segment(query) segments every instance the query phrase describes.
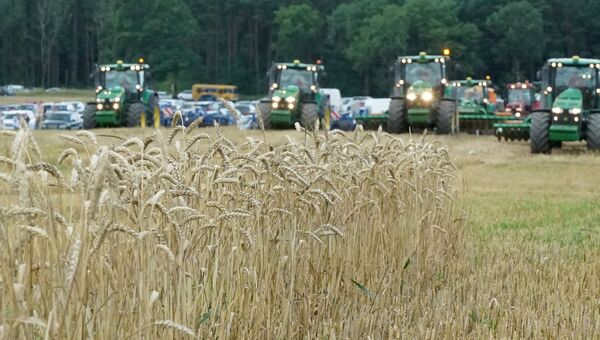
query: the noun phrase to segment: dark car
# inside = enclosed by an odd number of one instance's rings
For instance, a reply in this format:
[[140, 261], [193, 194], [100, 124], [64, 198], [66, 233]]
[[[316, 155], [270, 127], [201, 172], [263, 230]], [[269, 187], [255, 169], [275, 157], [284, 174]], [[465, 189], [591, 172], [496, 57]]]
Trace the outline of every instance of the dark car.
[[41, 127], [43, 129], [81, 129], [83, 121], [77, 112], [61, 111], [54, 111], [48, 113], [46, 119], [42, 122]]

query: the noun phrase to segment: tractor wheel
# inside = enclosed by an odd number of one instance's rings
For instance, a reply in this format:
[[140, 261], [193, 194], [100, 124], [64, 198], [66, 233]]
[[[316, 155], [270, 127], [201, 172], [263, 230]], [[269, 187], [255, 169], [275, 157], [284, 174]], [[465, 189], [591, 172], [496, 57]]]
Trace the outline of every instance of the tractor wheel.
[[319, 119], [318, 110], [317, 104], [311, 103], [303, 103], [302, 106], [300, 116], [300, 122], [305, 129], [312, 131], [315, 129], [315, 122]]
[[589, 114], [587, 121], [587, 142], [586, 142], [588, 150], [600, 151], [600, 113]]
[[263, 123], [264, 129], [271, 129], [272, 127], [271, 110], [272, 112], [272, 103], [270, 102], [261, 102], [258, 106], [258, 110], [259, 110], [262, 117], [262, 121]]
[[[130, 127], [140, 127], [141, 125], [141, 115], [146, 113], [146, 117], [148, 118], [148, 116], [147, 112], [144, 112], [145, 106], [143, 103], [132, 103], [131, 105], [130, 103], [127, 113], [127, 126]], [[146, 125], [148, 125], [148, 120], [147, 118], [146, 120]]]
[[402, 99], [392, 99], [388, 110], [387, 131], [390, 133], [402, 133], [408, 131], [408, 119], [405, 108], [405, 101]]
[[83, 128], [86, 129], [92, 129], [96, 128], [96, 106], [91, 104], [86, 106], [83, 116]]
[[533, 112], [532, 115], [530, 130], [531, 146], [531, 153], [543, 153], [547, 154], [551, 153], [551, 144], [549, 138], [550, 119], [550, 115], [546, 112]]
[[452, 124], [453, 114], [455, 110], [455, 102], [447, 100], [441, 100], [438, 105], [436, 121], [436, 129], [437, 134], [448, 134], [452, 133]]

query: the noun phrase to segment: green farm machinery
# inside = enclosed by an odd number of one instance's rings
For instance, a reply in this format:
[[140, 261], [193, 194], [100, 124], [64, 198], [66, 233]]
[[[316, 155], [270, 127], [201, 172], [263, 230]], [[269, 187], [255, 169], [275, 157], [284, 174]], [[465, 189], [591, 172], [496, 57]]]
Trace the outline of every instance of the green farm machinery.
[[444, 55], [428, 55], [423, 51], [417, 56], [398, 57], [394, 66], [395, 81], [387, 116], [387, 131], [393, 133], [400, 133], [408, 131], [409, 127], [414, 128], [433, 128], [439, 134], [448, 134], [452, 132], [455, 109], [455, 101], [450, 97], [446, 96], [446, 87], [447, 83], [446, 64], [449, 59], [449, 50], [445, 49]]
[[489, 79], [483, 80], [474, 80], [470, 77], [465, 80], [451, 82], [447, 90], [449, 97], [455, 98], [458, 104], [457, 111], [458, 111], [459, 127], [461, 132], [481, 134], [492, 134], [494, 123], [506, 120], [507, 117], [497, 114], [496, 99], [496, 94]]
[[588, 150], [600, 150], [600, 59], [586, 59], [575, 56], [570, 58], [549, 59], [542, 70], [542, 84], [543, 93], [541, 101], [541, 108], [532, 112], [530, 128], [531, 153], [550, 153], [552, 148], [561, 146], [563, 142], [586, 140]]
[[319, 91], [319, 83], [324, 74], [324, 66], [318, 64], [308, 64], [302, 63], [297, 59], [290, 63], [274, 63], [269, 71], [269, 96], [260, 102], [259, 107], [265, 129], [279, 127], [283, 128], [292, 127], [297, 121], [304, 127], [310, 130], [314, 129], [316, 121], [322, 118], [328, 122], [328, 96]]
[[84, 112], [83, 121], [83, 127], [88, 130], [97, 127], [119, 127], [123, 126], [132, 127], [141, 126], [143, 122], [148, 126], [152, 125], [154, 111], [158, 106], [158, 97], [155, 91], [150, 89], [150, 67], [141, 59], [136, 63], [123, 63], [120, 59], [117, 63], [97, 66], [94, 72], [96, 87], [95, 103], [88, 103]]

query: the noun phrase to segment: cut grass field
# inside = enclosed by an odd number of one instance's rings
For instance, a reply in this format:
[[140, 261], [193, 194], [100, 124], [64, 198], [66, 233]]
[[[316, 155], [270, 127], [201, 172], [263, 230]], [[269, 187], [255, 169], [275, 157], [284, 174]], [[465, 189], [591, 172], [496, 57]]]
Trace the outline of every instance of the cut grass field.
[[[300, 338], [304, 337], [373, 338], [596, 338], [600, 336], [600, 183], [596, 178], [600, 168], [600, 156], [586, 152], [583, 145], [573, 143], [549, 156], [530, 156], [527, 143], [498, 143], [494, 138], [462, 135], [458, 137], [425, 136], [424, 141], [447, 145], [450, 159], [456, 167], [456, 201], [450, 202], [442, 195], [398, 204], [391, 197], [412, 197], [410, 186], [397, 186], [398, 192], [377, 189], [377, 181], [356, 184], [361, 195], [342, 197], [336, 207], [346, 218], [330, 210], [332, 221], [346, 221], [343, 237], [323, 239], [323, 250], [310, 242], [287, 242], [285, 228], [274, 233], [278, 226], [250, 223], [230, 224], [206, 241], [208, 252], [192, 260], [200, 266], [209, 259], [219, 268], [220, 274], [189, 266], [181, 276], [160, 276], [160, 269], [175, 274], [181, 264], [173, 234], [167, 234], [156, 249], [144, 242], [137, 249], [120, 238], [111, 239], [124, 247], [116, 254], [104, 253], [104, 262], [90, 257], [90, 270], [102, 280], [129, 269], [129, 257], [149, 267], [150, 274], [140, 268], [139, 277], [115, 279], [114, 285], [137, 283], [137, 288], [122, 286], [124, 297], [107, 286], [87, 290], [85, 282], [78, 282], [71, 299], [80, 299], [101, 310], [87, 310], [84, 303], [54, 318], [61, 323], [50, 327], [49, 313], [30, 319], [31, 303], [16, 313], [2, 282], [0, 332], [15, 338], [43, 337], [45, 324], [49, 334], [63, 338], [81, 338], [94, 334], [96, 338], [182, 336], [257, 338]], [[288, 144], [288, 135], [302, 143], [306, 135], [295, 131], [240, 131], [234, 128], [223, 128], [223, 137], [239, 146], [249, 137], [266, 142], [274, 149]], [[34, 131], [43, 161], [53, 164], [64, 149], [75, 148], [84, 163], [91, 160], [85, 149], [57, 136], [56, 131]], [[99, 145], [121, 145], [124, 141], [110, 136], [147, 138], [154, 134], [150, 129], [95, 129]], [[219, 197], [229, 184], [214, 185], [213, 179], [229, 170], [227, 165], [211, 179], [200, 179], [211, 200], [241, 202], [233, 196]], [[228, 229], [244, 228], [252, 234], [260, 226], [274, 232], [267, 241], [261, 233], [249, 237], [260, 251], [248, 251], [244, 240], [237, 251], [231, 247], [248, 235], [229, 234]], [[138, 251], [170, 251], [167, 244], [172, 245], [177, 267], [160, 260], [156, 265], [140, 259]], [[333, 186], [339, 190], [355, 168], [326, 159], [324, 165], [335, 173]], [[286, 221], [282, 226], [322, 223], [326, 220], [308, 208], [304, 216], [294, 213], [293, 220], [267, 219], [270, 223]], [[409, 167], [405, 163], [397, 175], [412, 181], [413, 166], [439, 158], [417, 148]], [[414, 190], [424, 197], [432, 190], [437, 193], [440, 178], [414, 181]], [[11, 154], [12, 138], [0, 135], [0, 155]], [[384, 160], [368, 139], [360, 153]], [[256, 197], [276, 207], [293, 199], [288, 193], [283, 203], [268, 197], [278, 192]], [[447, 171], [434, 166], [422, 169], [424, 177]], [[187, 283], [186, 276], [208, 276], [197, 286]], [[3, 188], [1, 201], [14, 203], [14, 195]], [[203, 155], [211, 144], [200, 141], [194, 150]], [[71, 167], [65, 161], [59, 168], [68, 180]], [[80, 204], [65, 201], [63, 211], [71, 211]], [[371, 211], [358, 202], [380, 201]], [[148, 305], [134, 306], [137, 300], [150, 295]], [[49, 258], [61, 258], [58, 249], [49, 248]], [[411, 159], [409, 153], [399, 153], [398, 163]], [[123, 264], [112, 262], [112, 269], [102, 267], [122, 256]], [[466, 231], [456, 222], [466, 215]], [[165, 291], [156, 287], [177, 287], [178, 292]], [[198, 133], [214, 134], [214, 129], [198, 129]], [[5, 281], [12, 274], [5, 269], [0, 276]], [[373, 172], [372, 177], [385, 178], [385, 173]], [[215, 163], [230, 157], [215, 155]], [[443, 203], [437, 208], [431, 206], [436, 199]], [[109, 213], [125, 217], [118, 209]], [[242, 248], [247, 258], [236, 255]], [[419, 146], [423, 137], [413, 136]], [[80, 273], [77, 279], [91, 280]], [[120, 318], [110, 319], [124, 309]], [[176, 144], [168, 147], [175, 155]], [[300, 165], [295, 171], [309, 171]], [[401, 230], [387, 230], [395, 224]], [[42, 288], [42, 296], [52, 295]], [[400, 137], [408, 144], [409, 135]], [[221, 258], [211, 257], [210, 250]], [[419, 226], [428, 226], [426, 233]]]

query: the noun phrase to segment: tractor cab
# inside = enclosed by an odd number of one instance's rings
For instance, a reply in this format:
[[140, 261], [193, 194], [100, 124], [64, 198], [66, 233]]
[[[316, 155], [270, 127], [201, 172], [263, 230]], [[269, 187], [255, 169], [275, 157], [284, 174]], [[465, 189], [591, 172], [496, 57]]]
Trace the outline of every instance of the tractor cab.
[[523, 83], [519, 82], [510, 84], [507, 85], [507, 94], [506, 112], [513, 115], [518, 119], [522, 119], [528, 115], [533, 109], [538, 109], [540, 104], [536, 97], [536, 87], [527, 81]]
[[303, 100], [313, 100], [318, 91], [319, 87], [320, 76], [324, 71], [323, 65], [301, 63], [298, 59], [292, 63], [277, 63], [273, 65], [269, 73], [270, 89], [270, 94], [273, 98], [278, 97], [284, 99], [290, 98], [290, 96]]
[[140, 99], [145, 85], [150, 83], [150, 76], [149, 65], [144, 63], [142, 58], [138, 64], [125, 64], [120, 60], [115, 64], [99, 65], [96, 70], [96, 91], [98, 98], [114, 99], [125, 96], [129, 99]]

